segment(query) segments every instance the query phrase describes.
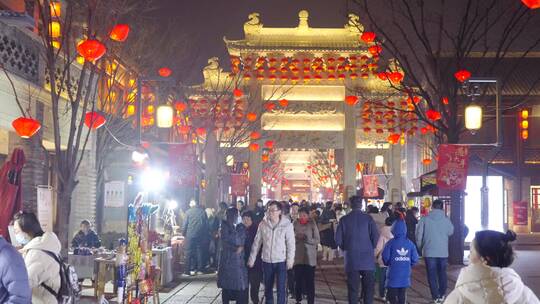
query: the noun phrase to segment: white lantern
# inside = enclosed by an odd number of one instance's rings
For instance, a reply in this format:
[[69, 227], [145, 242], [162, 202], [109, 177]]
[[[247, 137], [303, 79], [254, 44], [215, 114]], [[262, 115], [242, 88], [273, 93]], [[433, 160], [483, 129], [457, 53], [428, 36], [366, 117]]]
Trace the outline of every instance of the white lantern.
[[375, 167], [380, 168], [382, 168], [384, 165], [384, 156], [382, 155], [376, 155], [375, 160]]
[[475, 131], [479, 130], [482, 126], [482, 109], [479, 105], [473, 104], [471, 104], [466, 107], [465, 112], [465, 125], [466, 129], [473, 131]]
[[157, 127], [160, 128], [171, 128], [173, 125], [173, 119], [174, 113], [173, 108], [169, 105], [162, 105], [157, 108]]

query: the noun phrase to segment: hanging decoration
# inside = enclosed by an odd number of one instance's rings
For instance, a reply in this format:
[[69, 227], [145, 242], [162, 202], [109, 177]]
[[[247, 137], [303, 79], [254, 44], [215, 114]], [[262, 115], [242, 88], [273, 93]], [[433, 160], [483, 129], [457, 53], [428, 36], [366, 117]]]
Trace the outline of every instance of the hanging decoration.
[[255, 131], [254, 131], [250, 133], [250, 137], [253, 141], [254, 140], [260, 139], [261, 135], [259, 132]]
[[249, 150], [253, 152], [259, 151], [258, 150], [259, 148], [259, 144], [255, 143], [251, 143], [249, 146]]
[[238, 98], [243, 96], [243, 91], [237, 88], [233, 90], [233, 95]]
[[375, 41], [376, 35], [374, 32], [363, 32], [361, 36], [361, 40], [362, 40], [366, 43], [371, 43]]
[[257, 120], [257, 114], [252, 112], [250, 112], [246, 114], [246, 117], [248, 121], [253, 122]]
[[284, 108], [288, 106], [289, 102], [287, 99], [282, 99], [278, 101], [280, 102], [279, 103], [280, 107], [283, 107]]
[[454, 76], [458, 81], [462, 83], [466, 81], [472, 76], [470, 72], [464, 69], [462, 70], [460, 70], [455, 73]]
[[166, 78], [170, 76], [172, 74], [172, 70], [170, 68], [166, 67], [163, 67], [158, 70], [159, 77], [160, 76]]
[[265, 148], [269, 149], [273, 149], [274, 143], [274, 141], [270, 140], [266, 140], [264, 144]]
[[441, 113], [435, 110], [431, 109], [430, 109], [426, 111], [426, 116], [429, 120], [433, 121], [437, 121], [441, 119], [442, 118]]
[[348, 106], [352, 106], [356, 105], [359, 99], [358, 96], [352, 95], [348, 95], [350, 96], [346, 96], [345, 100], [346, 104], [350, 105]]
[[540, 7], [540, 0], [522, 0], [522, 3], [530, 9], [539, 9]]
[[130, 29], [129, 25], [125, 24], [118, 24], [113, 27], [113, 28], [110, 33], [109, 36], [112, 40], [120, 42], [124, 42], [127, 39]]
[[98, 60], [106, 53], [106, 49], [105, 45], [98, 40], [94, 39], [86, 39], [77, 45], [77, 51], [85, 60], [89, 61], [93, 61]]
[[84, 122], [87, 127], [94, 130], [98, 129], [103, 126], [106, 122], [106, 118], [101, 114], [98, 112], [92, 111], [94, 112], [86, 112]]
[[18, 135], [22, 138], [29, 138], [36, 134], [40, 129], [42, 124], [38, 121], [32, 118], [22, 117], [16, 118], [18, 119], [13, 120], [12, 125]]

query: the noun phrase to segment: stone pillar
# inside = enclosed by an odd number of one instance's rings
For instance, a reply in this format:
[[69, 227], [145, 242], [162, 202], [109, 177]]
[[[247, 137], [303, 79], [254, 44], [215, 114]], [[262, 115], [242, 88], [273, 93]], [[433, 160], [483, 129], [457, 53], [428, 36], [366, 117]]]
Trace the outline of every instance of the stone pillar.
[[249, 154], [249, 199], [249, 206], [254, 207], [256, 204], [257, 199], [261, 198], [262, 176], [262, 150], [258, 149], [257, 151], [250, 151]]
[[345, 121], [345, 128], [343, 132], [343, 174], [344, 196], [344, 200], [348, 200], [348, 198], [356, 193], [356, 171], [355, 167], [357, 162], [356, 155], [356, 122], [355, 107], [347, 106], [344, 107]]
[[214, 132], [209, 132], [207, 137], [207, 141], [205, 151], [205, 178], [206, 182], [205, 197], [205, 206], [209, 208], [217, 208], [219, 176], [219, 151], [218, 152], [219, 147], [216, 136]]
[[402, 201], [403, 197], [402, 196], [402, 190], [401, 167], [401, 147], [398, 145], [392, 145], [389, 150], [389, 173], [391, 174], [387, 198], [387, 200], [394, 202]]

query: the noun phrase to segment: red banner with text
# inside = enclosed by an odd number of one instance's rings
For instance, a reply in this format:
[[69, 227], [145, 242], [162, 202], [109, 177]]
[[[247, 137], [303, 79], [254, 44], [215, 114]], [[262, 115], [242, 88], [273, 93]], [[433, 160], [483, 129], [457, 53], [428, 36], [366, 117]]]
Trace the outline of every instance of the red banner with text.
[[439, 161], [438, 159], [437, 180], [437, 185], [440, 189], [453, 190], [464, 190], [466, 187], [468, 167], [469, 150], [468, 146], [447, 144], [443, 144], [439, 146], [438, 153]]
[[528, 225], [528, 202], [526, 201], [516, 201], [514, 202], [513, 203], [513, 224], [516, 225]]
[[231, 174], [231, 194], [237, 196], [246, 196], [247, 192], [247, 188], [249, 183], [249, 179], [247, 174]]
[[367, 198], [377, 197], [379, 196], [378, 183], [378, 176], [376, 175], [365, 175], [362, 177], [363, 183], [363, 196]]

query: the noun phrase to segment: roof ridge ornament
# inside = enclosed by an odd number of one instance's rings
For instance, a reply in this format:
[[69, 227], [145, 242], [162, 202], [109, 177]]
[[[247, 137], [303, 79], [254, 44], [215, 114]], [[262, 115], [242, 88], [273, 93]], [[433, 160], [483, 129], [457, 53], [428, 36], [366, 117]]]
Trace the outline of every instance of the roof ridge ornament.
[[363, 26], [359, 21], [359, 16], [355, 14], [351, 13], [349, 14], [348, 15], [348, 22], [345, 26], [346, 30], [347, 29], [352, 33], [357, 33], [359, 34], [364, 31], [364, 27]]
[[248, 21], [244, 23], [244, 32], [246, 37], [252, 35], [258, 35], [263, 27], [263, 25], [260, 20], [260, 14], [256, 12], [254, 12], [248, 15]]
[[309, 16], [309, 12], [306, 10], [301, 10], [298, 14], [299, 19], [299, 23], [298, 28], [301, 29], [308, 29], [309, 27], [308, 20]]

